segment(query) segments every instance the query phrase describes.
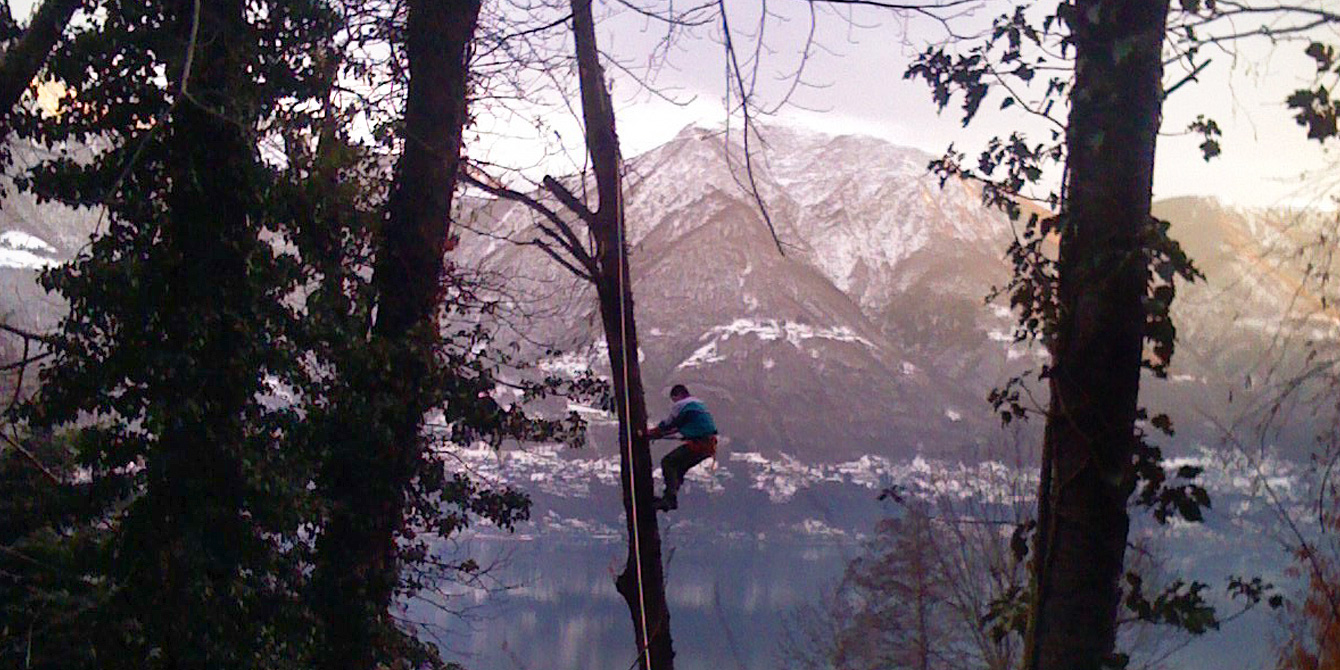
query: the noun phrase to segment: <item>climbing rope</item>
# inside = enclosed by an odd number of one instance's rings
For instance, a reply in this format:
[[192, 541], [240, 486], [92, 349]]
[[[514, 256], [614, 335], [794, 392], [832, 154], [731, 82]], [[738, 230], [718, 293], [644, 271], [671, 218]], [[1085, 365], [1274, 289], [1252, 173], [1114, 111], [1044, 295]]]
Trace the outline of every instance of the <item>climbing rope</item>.
[[[616, 262], [618, 266], [616, 277], [617, 296], [619, 307], [620, 337], [620, 348], [623, 358], [622, 372], [623, 380], [623, 425], [627, 427], [622, 433], [628, 466], [628, 489], [630, 494], [633, 538], [633, 552], [636, 565], [635, 576], [637, 585], [642, 638], [642, 653], [644, 657], [646, 670], [651, 670], [650, 638], [646, 612], [646, 600], [644, 590], [637, 505], [638, 501], [634, 475], [633, 432], [635, 428], [632, 424], [629, 389], [629, 359], [625, 291], [628, 262], [625, 240], [622, 182], [622, 159], [620, 155], [616, 159], [616, 173], [619, 177], [619, 187], [616, 196], [616, 229], [617, 249]], [[637, 352], [630, 354], [636, 356]]]

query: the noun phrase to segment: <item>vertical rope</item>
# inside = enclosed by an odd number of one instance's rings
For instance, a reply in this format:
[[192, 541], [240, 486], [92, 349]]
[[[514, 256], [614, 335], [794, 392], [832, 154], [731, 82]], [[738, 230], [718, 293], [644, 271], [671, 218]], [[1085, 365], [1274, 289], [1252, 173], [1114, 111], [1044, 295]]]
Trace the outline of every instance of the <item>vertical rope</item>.
[[[646, 610], [647, 606], [644, 589], [637, 504], [638, 500], [635, 484], [633, 452], [633, 427], [631, 421], [631, 407], [629, 389], [629, 358], [626, 311], [626, 276], [628, 261], [625, 240], [622, 182], [622, 164], [620, 159], [615, 171], [619, 176], [619, 189], [616, 195], [616, 235], [617, 241], [616, 262], [618, 266], [616, 275], [619, 306], [620, 338], [620, 349], [622, 353], [623, 401], [623, 423], [627, 428], [623, 431], [624, 447], [628, 465], [628, 481], [631, 505], [634, 559], [636, 564], [635, 575], [638, 593], [642, 638], [642, 654], [646, 670], [651, 670], [650, 639]], [[635, 350], [631, 355], [638, 355]]]

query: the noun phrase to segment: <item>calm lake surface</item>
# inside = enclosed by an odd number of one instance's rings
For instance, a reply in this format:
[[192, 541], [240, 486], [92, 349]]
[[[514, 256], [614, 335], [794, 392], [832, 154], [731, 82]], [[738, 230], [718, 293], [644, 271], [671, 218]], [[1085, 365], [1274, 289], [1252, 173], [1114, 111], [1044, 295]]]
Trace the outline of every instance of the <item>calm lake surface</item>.
[[[533, 539], [475, 538], [457, 548], [487, 564], [498, 561], [492, 572], [494, 591], [465, 591], [444, 601], [451, 612], [419, 602], [410, 604], [409, 619], [427, 624], [422, 633], [441, 647], [446, 658], [473, 670], [627, 670], [636, 660], [628, 611], [612, 582], [623, 563], [625, 548], [620, 542], [544, 537]], [[860, 550], [855, 541], [764, 541], [680, 538], [672, 530], [666, 537], [668, 593], [677, 664], [680, 670], [769, 670], [779, 667], [779, 644], [787, 621], [799, 606], [815, 602], [836, 583], [846, 565]], [[1157, 667], [1188, 669], [1243, 670], [1272, 667], [1276, 625], [1272, 614], [1257, 610], [1193, 641]], [[1202, 559], [1191, 563], [1207, 570], [1205, 578], [1230, 572]]]
[[[628, 608], [613, 586], [613, 577], [622, 566], [626, 551], [622, 543], [542, 540], [475, 539], [468, 549], [485, 560], [504, 559], [495, 574], [507, 590], [486, 595], [479, 593], [451, 598], [448, 606], [466, 612], [464, 619], [419, 602], [410, 609], [411, 618], [433, 624], [425, 633], [446, 652], [444, 656], [473, 670], [573, 670], [595, 668], [627, 668], [637, 660]], [[679, 543], [672, 534], [666, 538], [668, 592], [677, 668], [777, 668], [777, 645], [786, 619], [797, 606], [814, 601], [836, 581], [856, 549], [855, 545], [717, 540]]]

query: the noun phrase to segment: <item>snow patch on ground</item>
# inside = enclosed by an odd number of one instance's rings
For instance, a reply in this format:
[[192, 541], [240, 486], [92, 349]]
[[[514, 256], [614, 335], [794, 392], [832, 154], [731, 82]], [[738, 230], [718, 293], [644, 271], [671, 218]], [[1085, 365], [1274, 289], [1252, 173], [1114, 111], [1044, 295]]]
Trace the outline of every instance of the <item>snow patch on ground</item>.
[[741, 318], [722, 326], [717, 326], [709, 330], [702, 338], [718, 337], [722, 340], [727, 340], [734, 336], [753, 335], [764, 341], [786, 340], [790, 345], [800, 348], [802, 342], [811, 339], [827, 339], [845, 342], [859, 343], [872, 348], [875, 346], [871, 341], [858, 335], [848, 327], [823, 328], [797, 322], [771, 319], [762, 320]]
[[42, 239], [22, 231], [12, 230], [0, 234], [0, 247], [16, 250], [23, 250], [50, 254], [54, 254], [58, 251]]
[[971, 464], [918, 458], [898, 464], [883, 456], [865, 455], [855, 460], [832, 464], [807, 464], [788, 454], [771, 459], [756, 452], [730, 454], [730, 461], [745, 464], [750, 487], [766, 493], [772, 503], [788, 502], [800, 491], [824, 483], [848, 484], [874, 490], [897, 486], [912, 493], [933, 493], [959, 499], [971, 499], [993, 503], [1013, 503], [1032, 493], [1032, 485], [1016, 486], [1019, 481], [1031, 482], [1032, 473], [1019, 473], [1000, 463], [993, 461]]
[[845, 537], [846, 533], [842, 530], [834, 527], [820, 520], [811, 518], [807, 518], [801, 522], [790, 526], [793, 533], [805, 536], [824, 538], [838, 538]]
[[7, 249], [0, 248], [0, 267], [32, 269], [41, 269], [57, 265], [59, 261], [37, 255], [27, 251]]
[[569, 402], [566, 407], [567, 411], [576, 413], [587, 416], [588, 421], [595, 419], [600, 419], [612, 421], [614, 420], [613, 414], [608, 411], [586, 405]]
[[[686, 369], [723, 361], [726, 357], [719, 352], [719, 343], [729, 341], [732, 337], [753, 336], [763, 341], [784, 341], [801, 350], [807, 341], [824, 340], [859, 344], [873, 349], [877, 346], [868, 339], [857, 334], [850, 328], [844, 326], [827, 328], [796, 322], [771, 319], [757, 319], [739, 318], [728, 324], [712, 327], [700, 337], [700, 342], [706, 342], [675, 368]], [[811, 357], [817, 357], [820, 352], [811, 349]]]
[[694, 351], [692, 355], [679, 364], [676, 368], [678, 370], [700, 367], [725, 360], [718, 352], [716, 340], [712, 340], [705, 345]]
[[38, 270], [58, 265], [61, 261], [50, 256], [58, 253], [55, 248], [43, 240], [25, 232], [15, 230], [0, 232], [0, 267]]
[[539, 369], [547, 373], [575, 377], [592, 369], [590, 351], [586, 352], [569, 352], [538, 362]]
[[524, 483], [527, 488], [560, 497], [585, 497], [590, 495], [592, 485], [618, 486], [619, 476], [618, 456], [613, 455], [596, 458], [565, 456], [566, 448], [556, 445], [543, 445], [520, 449], [496, 450], [480, 442], [476, 445], [454, 449], [453, 456], [468, 468], [473, 476], [492, 484]]

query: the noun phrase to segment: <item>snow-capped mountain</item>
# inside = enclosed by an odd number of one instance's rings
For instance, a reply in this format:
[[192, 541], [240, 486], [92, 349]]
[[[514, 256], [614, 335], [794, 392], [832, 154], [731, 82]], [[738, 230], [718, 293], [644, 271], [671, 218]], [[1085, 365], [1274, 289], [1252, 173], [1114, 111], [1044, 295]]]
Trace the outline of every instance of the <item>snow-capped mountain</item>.
[[[741, 188], [743, 149], [718, 132], [690, 126], [665, 145], [627, 161], [627, 219], [644, 377], [653, 408], [671, 383], [684, 383], [708, 401], [737, 451], [793, 455], [810, 462], [839, 462], [872, 453], [897, 459], [918, 455], [970, 458], [1001, 443], [999, 428], [985, 401], [989, 391], [1016, 373], [1046, 363], [1046, 352], [1014, 342], [1013, 316], [1003, 305], [984, 303], [989, 291], [1009, 278], [1004, 253], [1013, 233], [1005, 216], [982, 206], [978, 190], [964, 182], [941, 183], [925, 169], [931, 156], [869, 137], [835, 136], [784, 128], [767, 128], [754, 173], [785, 253], [779, 251], [751, 195]], [[1169, 380], [1147, 379], [1144, 391], [1150, 413], [1169, 412], [1179, 430], [1174, 448], [1219, 443], [1230, 426], [1263, 397], [1248, 378], [1265, 376], [1272, 341], [1302, 279], [1283, 269], [1292, 260], [1284, 243], [1305, 241], [1296, 218], [1286, 213], [1234, 211], [1207, 199], [1180, 199], [1156, 206], [1208, 278], [1180, 289], [1174, 313], [1181, 337]], [[604, 356], [592, 292], [536, 250], [499, 240], [500, 236], [528, 240], [534, 215], [519, 205], [496, 203], [477, 212], [469, 225], [490, 235], [466, 235], [456, 259], [511, 277], [516, 296], [532, 296], [522, 328], [579, 355], [564, 360], [602, 369]], [[1314, 315], [1313, 331], [1340, 333], [1334, 310]], [[1045, 384], [1035, 383], [1039, 403], [1045, 403]], [[1312, 425], [1306, 425], [1290, 439], [1296, 443]]]
[[[88, 242], [99, 220], [97, 211], [75, 210], [49, 202], [39, 204], [31, 194], [18, 192], [9, 175], [0, 177], [0, 318], [12, 325], [39, 330], [53, 326], [67, 308], [61, 300], [46, 293], [35, 282], [36, 275], [41, 270], [69, 260]], [[49, 156], [48, 152], [24, 143], [12, 142], [10, 148], [15, 167], [29, 166]]]
[[[984, 408], [987, 390], [1031, 355], [1011, 345], [1009, 314], [982, 306], [988, 289], [1008, 276], [1001, 256], [1010, 230], [1004, 218], [982, 207], [974, 190], [957, 183], [944, 190], [924, 169], [930, 156], [868, 138], [836, 137], [783, 129], [772, 132], [757, 177], [785, 253], [779, 251], [753, 199], [735, 182], [743, 151], [713, 131], [690, 127], [664, 146], [628, 161], [626, 206], [644, 378], [653, 406], [672, 383], [686, 383], [712, 407], [735, 449], [831, 461], [873, 453], [895, 456], [955, 454], [984, 447], [992, 420]], [[517, 279], [517, 294], [539, 296], [527, 311], [544, 315], [521, 327], [545, 334], [557, 345], [590, 353], [588, 363], [601, 367], [598, 324], [591, 292], [534, 249], [498, 241], [499, 234], [525, 239], [532, 214], [520, 206], [503, 206], [478, 216], [471, 227], [486, 228], [491, 235], [464, 237], [457, 259]]]
[[[713, 408], [723, 432], [723, 452], [715, 486], [726, 488], [748, 482], [771, 504], [801, 499], [822, 487], [858, 483], [862, 499], [912, 459], [1026, 462], [1037, 443], [1036, 424], [1017, 434], [1003, 432], [984, 401], [989, 390], [1017, 372], [1047, 362], [1045, 353], [1013, 342], [1013, 316], [1003, 306], [983, 302], [990, 289], [1009, 277], [1003, 254], [1012, 230], [1002, 215], [984, 208], [974, 187], [953, 181], [943, 187], [925, 168], [931, 156], [869, 137], [837, 136], [770, 127], [754, 173], [785, 252], [780, 254], [752, 196], [740, 187], [743, 149], [716, 131], [690, 126], [665, 145], [627, 161], [626, 204], [644, 379], [653, 413], [663, 410], [663, 393], [672, 383], [686, 383]], [[1298, 340], [1320, 347], [1340, 339], [1340, 320], [1302, 276], [1297, 254], [1334, 219], [1277, 212], [1238, 211], [1206, 199], [1178, 199], [1156, 205], [1208, 278], [1181, 290], [1175, 310], [1180, 339], [1170, 378], [1144, 384], [1145, 405], [1171, 414], [1179, 429], [1172, 453], [1221, 444], [1228, 429], [1245, 428], [1306, 353]], [[451, 259], [502, 277], [514, 327], [530, 340], [566, 351], [542, 363], [550, 372], [605, 368], [603, 344], [592, 291], [537, 250], [502, 239], [526, 240], [534, 214], [511, 203], [476, 201], [462, 219], [463, 239]], [[72, 211], [9, 194], [0, 215], [0, 266], [5, 314], [35, 328], [53, 324], [62, 307], [33, 284], [34, 270], [74, 255], [97, 223], [97, 213]], [[610, 468], [609, 418], [585, 409], [593, 419], [593, 448], [577, 455], [550, 454], [525, 471], [498, 470], [498, 476], [553, 487], [589, 460]], [[1265, 440], [1293, 457], [1307, 451], [1318, 418], [1302, 416]], [[1290, 324], [1298, 335], [1282, 339], [1277, 326], [1295, 305], [1317, 303]], [[594, 489], [560, 488], [545, 493], [555, 499], [580, 498]]]
[[[785, 252], [780, 254], [751, 195], [738, 186], [743, 150], [712, 130], [688, 128], [667, 144], [627, 161], [626, 202], [644, 381], [655, 414], [672, 383], [686, 383], [711, 406], [724, 433], [719, 457], [689, 473], [681, 512], [661, 518], [671, 558], [675, 580], [696, 569], [692, 549], [710, 552], [703, 566], [736, 559], [755, 581], [740, 580], [750, 609], [772, 585], [789, 583], [798, 564], [780, 562], [775, 573], [759, 569], [758, 562], [794, 551], [758, 551], [754, 543], [816, 542], [848, 547], [890, 510], [875, 500], [889, 486], [1005, 520], [1032, 499], [1039, 424], [1003, 431], [984, 401], [989, 390], [1020, 371], [1046, 363], [1046, 354], [1013, 341], [1013, 315], [983, 298], [1009, 276], [1003, 255], [1011, 234], [1007, 220], [982, 206], [976, 189], [962, 183], [941, 184], [925, 170], [931, 156], [871, 138], [769, 128], [755, 174]], [[1207, 199], [1184, 198], [1155, 205], [1207, 278], [1180, 290], [1175, 310], [1179, 346], [1168, 380], [1146, 379], [1141, 399], [1153, 412], [1169, 411], [1178, 427], [1169, 465], [1198, 464], [1215, 503], [1204, 524], [1156, 527], [1138, 514], [1136, 535], [1161, 540], [1181, 574], [1219, 585], [1226, 574], [1261, 575], [1284, 584], [1282, 553], [1269, 538], [1282, 513], [1305, 522], [1313, 516], [1305, 455], [1318, 428], [1334, 417], [1309, 414], [1306, 402], [1273, 403], [1282, 390], [1316, 391], [1290, 378], [1336, 356], [1340, 317], [1302, 270], [1335, 261], [1309, 245], [1325, 232], [1336, 240], [1334, 216], [1236, 210]], [[512, 243], [532, 236], [533, 214], [516, 205], [473, 199], [452, 262], [481, 268], [500, 284], [508, 317], [549, 373], [607, 369], [594, 295], [536, 249]], [[572, 407], [592, 418], [592, 445], [577, 452], [549, 445], [494, 450], [465, 444], [455, 460], [483, 479], [517, 485], [533, 497], [532, 520], [510, 537], [620, 542], [619, 468], [610, 417], [592, 408]], [[98, 213], [37, 204], [5, 183], [0, 229], [0, 316], [36, 331], [53, 326], [65, 307], [33, 282], [38, 270], [74, 257], [97, 225]], [[564, 604], [609, 582], [604, 563], [622, 552], [541, 542], [557, 556], [545, 566], [546, 584], [566, 569], [588, 578], [563, 595]], [[704, 582], [704, 601], [720, 610], [716, 581]], [[1254, 653], [1245, 641], [1220, 656]]]

